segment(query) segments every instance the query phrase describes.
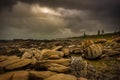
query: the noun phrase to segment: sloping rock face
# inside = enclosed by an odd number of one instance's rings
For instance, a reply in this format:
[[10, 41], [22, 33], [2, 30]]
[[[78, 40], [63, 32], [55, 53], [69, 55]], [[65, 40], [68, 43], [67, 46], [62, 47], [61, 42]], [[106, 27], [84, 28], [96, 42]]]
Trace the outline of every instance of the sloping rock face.
[[29, 78], [29, 73], [26, 71], [13, 71], [15, 72], [11, 72], [0, 75], [0, 80], [28, 80]]
[[44, 80], [76, 80], [78, 79], [74, 76], [65, 74], [58, 74], [54, 75]]
[[16, 69], [23, 68], [28, 65], [31, 64], [32, 60], [30, 59], [22, 59], [19, 57], [12, 56], [10, 57], [6, 57], [8, 58], [4, 57], [7, 58], [5, 60], [0, 62], [0, 67], [6, 70], [15, 70]]
[[66, 66], [69, 66], [71, 61], [72, 60], [68, 59], [60, 58], [62, 59], [52, 60], [47, 60], [46, 62], [50, 63], [54, 63]]
[[77, 78], [75, 76], [66, 74], [59, 74], [54, 72], [48, 71], [27, 71], [23, 70], [21, 71], [16, 71], [10, 72], [0, 75], [0, 80], [77, 80]]
[[14, 74], [12, 78], [14, 78], [11, 80], [28, 80], [29, 78], [29, 73], [26, 71], [16, 71], [18, 72], [14, 72]]
[[12, 70], [24, 67], [25, 66], [30, 64], [31, 62], [31, 60], [29, 59], [21, 59], [20, 61], [12, 64], [7, 65], [5, 68], [5, 69], [10, 70]]
[[39, 80], [37, 79], [42, 80], [49, 77], [54, 75], [57, 74], [57, 73], [49, 71], [29, 71], [30, 75], [29, 79], [32, 80]]

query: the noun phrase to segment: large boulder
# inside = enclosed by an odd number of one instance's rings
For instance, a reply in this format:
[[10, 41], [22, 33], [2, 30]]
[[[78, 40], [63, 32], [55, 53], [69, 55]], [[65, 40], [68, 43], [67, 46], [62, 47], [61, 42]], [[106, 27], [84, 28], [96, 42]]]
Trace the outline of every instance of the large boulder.
[[103, 48], [101, 44], [92, 44], [90, 45], [85, 46], [84, 44], [83, 53], [85, 58], [88, 59], [95, 59], [101, 56], [102, 54]]
[[62, 74], [57, 74], [55, 75], [54, 75], [45, 79], [46, 80], [77, 80], [77, 78], [76, 77], [72, 75]]

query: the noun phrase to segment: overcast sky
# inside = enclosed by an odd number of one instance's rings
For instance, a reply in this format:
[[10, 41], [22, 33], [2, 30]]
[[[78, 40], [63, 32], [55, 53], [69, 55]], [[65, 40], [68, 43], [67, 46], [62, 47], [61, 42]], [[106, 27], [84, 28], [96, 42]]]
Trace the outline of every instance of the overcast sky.
[[83, 35], [84, 32], [86, 32], [86, 34], [97, 34], [98, 29], [99, 30], [103, 30], [106, 32], [113, 32], [116, 30], [120, 30], [119, 28], [120, 24], [120, 0], [0, 0], [0, 39], [46, 39], [60, 38], [67, 37], [79, 36]]

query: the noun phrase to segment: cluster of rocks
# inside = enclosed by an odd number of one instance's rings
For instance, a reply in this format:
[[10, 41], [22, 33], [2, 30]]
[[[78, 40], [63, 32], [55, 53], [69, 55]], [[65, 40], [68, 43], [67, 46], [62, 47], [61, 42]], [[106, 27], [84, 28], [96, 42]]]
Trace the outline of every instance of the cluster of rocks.
[[58, 73], [47, 71], [40, 71], [42, 72], [34, 71], [27, 71], [23, 70], [25, 71], [21, 70], [23, 71], [19, 71], [9, 72], [5, 74], [1, 75], [0, 76], [0, 80], [88, 80], [84, 78], [82, 78], [82, 77], [77, 79], [75, 76], [61, 73], [58, 74]]
[[[61, 79], [70, 80], [77, 80], [77, 77], [74, 76], [69, 74], [70, 70], [70, 59], [60, 58], [56, 58], [54, 57], [50, 58], [52, 57], [48, 55], [44, 55], [48, 57], [44, 59], [43, 58], [39, 60], [36, 59], [36, 57], [29, 55], [31, 56], [27, 57], [25, 56], [26, 52], [22, 57], [14, 56], [0, 56], [0, 80], [63, 80]], [[87, 80], [87, 79], [80, 77], [80, 79], [78, 80]]]
[[[99, 80], [104, 79], [102, 80], [108, 80], [108, 77], [105, 79], [104, 75], [101, 73], [106, 69], [99, 71], [97, 71], [96, 67], [93, 65], [91, 60], [95, 61], [98, 60], [111, 60], [116, 59], [114, 60], [120, 61], [120, 38], [116, 38], [113, 40], [109, 40], [103, 39], [95, 40], [79, 41], [65, 41], [45, 42], [41, 42], [33, 43], [35, 42], [30, 43], [26, 42], [25, 43], [21, 42], [15, 44], [15, 46], [13, 42], [6, 46], [7, 43], [1, 43], [4, 48], [0, 48], [1, 49], [0, 56], [0, 80], [63, 80], [88, 80], [86, 79], [93, 80]], [[120, 74], [116, 72], [113, 72], [117, 75], [119, 75]], [[27, 46], [26, 47], [23, 47], [23, 44], [25, 45]], [[113, 67], [110, 68], [113, 68], [114, 67], [111, 65], [109, 65]], [[29, 47], [28, 48], [27, 45], [29, 45]], [[12, 45], [12, 47], [9, 46]], [[120, 65], [119, 63], [118, 66]]]

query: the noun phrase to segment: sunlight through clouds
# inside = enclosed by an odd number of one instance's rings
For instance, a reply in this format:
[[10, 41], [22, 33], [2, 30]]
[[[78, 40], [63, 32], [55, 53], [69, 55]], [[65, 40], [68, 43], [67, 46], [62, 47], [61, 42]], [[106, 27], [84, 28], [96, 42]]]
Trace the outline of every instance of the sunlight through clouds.
[[61, 14], [57, 12], [56, 11], [51, 9], [47, 7], [42, 7], [38, 5], [33, 5], [31, 9], [33, 13], [37, 14], [42, 13], [46, 14], [47, 16], [48, 14], [51, 15], [61, 16]]

